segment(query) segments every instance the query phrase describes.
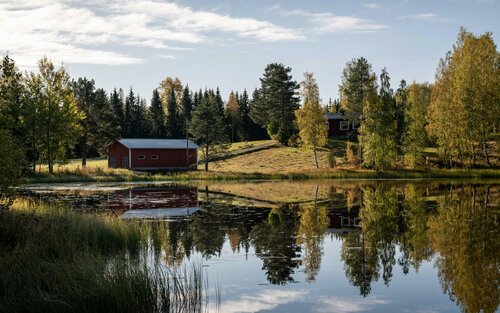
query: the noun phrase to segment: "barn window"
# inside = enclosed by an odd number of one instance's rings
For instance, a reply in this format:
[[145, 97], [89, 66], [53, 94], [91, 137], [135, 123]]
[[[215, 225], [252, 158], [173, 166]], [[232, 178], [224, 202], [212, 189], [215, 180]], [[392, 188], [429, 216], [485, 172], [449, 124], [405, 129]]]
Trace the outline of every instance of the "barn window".
[[145, 155], [138, 155], [138, 159], [140, 160], [144, 160], [145, 159]]
[[158, 155], [151, 155], [151, 159], [156, 160], [159, 158]]
[[349, 122], [347, 121], [341, 121], [340, 124], [340, 130], [349, 130]]
[[116, 157], [111, 156], [109, 159], [109, 167], [114, 168], [116, 167]]

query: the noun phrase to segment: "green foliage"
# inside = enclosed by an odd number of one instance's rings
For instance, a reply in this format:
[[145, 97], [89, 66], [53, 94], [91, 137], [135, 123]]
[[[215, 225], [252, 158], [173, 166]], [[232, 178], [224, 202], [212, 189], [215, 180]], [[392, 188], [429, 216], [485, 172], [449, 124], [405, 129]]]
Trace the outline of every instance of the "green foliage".
[[301, 84], [302, 87], [301, 92], [304, 102], [302, 108], [295, 111], [301, 142], [304, 146], [312, 146], [314, 151], [314, 159], [317, 168], [319, 167], [316, 153], [317, 147], [322, 147], [326, 145], [328, 132], [325, 126], [325, 110], [320, 105], [319, 88], [315, 79], [312, 73], [306, 72], [304, 75], [304, 80]]
[[21, 170], [23, 165], [22, 161], [23, 157], [22, 152], [18, 144], [7, 131], [0, 129], [0, 182], [0, 215], [2, 210], [7, 209], [11, 205], [13, 192], [11, 187], [19, 183], [19, 179], [21, 174]]
[[440, 63], [438, 67], [428, 114], [429, 123], [428, 128], [430, 135], [436, 139], [441, 155], [453, 165], [453, 160], [458, 159], [463, 166], [474, 166], [478, 155], [477, 151], [479, 145], [488, 164], [490, 161], [486, 141], [487, 137], [499, 123], [500, 117], [500, 109], [498, 104], [500, 100], [500, 56], [490, 32], [477, 36], [461, 28], [457, 41], [453, 48]]
[[167, 131], [165, 123], [166, 123], [165, 119], [165, 115], [161, 101], [160, 95], [157, 89], [155, 89], [152, 96], [151, 103], [149, 110], [151, 122], [151, 134], [152, 138], [167, 138]]
[[34, 145], [39, 152], [42, 159], [46, 160], [49, 168], [49, 172], [53, 173], [53, 168], [54, 162], [66, 160], [66, 148], [75, 142], [80, 135], [81, 127], [80, 122], [86, 117], [78, 108], [74, 95], [70, 87], [70, 78], [64, 67], [62, 67], [56, 70], [51, 61], [44, 57], [39, 62], [39, 74], [30, 73], [26, 83], [30, 102], [29, 109], [33, 115], [28, 119], [33, 120]]
[[426, 146], [427, 136], [425, 131], [426, 121], [426, 115], [431, 98], [432, 87], [428, 84], [418, 84], [414, 82], [408, 87], [408, 96], [407, 105], [405, 111], [405, 121], [406, 127], [403, 139], [403, 148], [405, 156], [405, 160], [408, 160], [408, 165], [411, 167], [415, 167], [422, 164], [423, 160], [423, 153]]
[[356, 156], [353, 149], [354, 149], [353, 144], [352, 142], [348, 141], [346, 145], [345, 159], [348, 164], [357, 164], [359, 163], [359, 159]]
[[170, 92], [167, 99], [167, 126], [166, 124], [167, 132], [167, 136], [170, 138], [181, 138], [181, 130], [180, 128], [181, 124], [179, 112], [175, 93], [172, 88]]
[[340, 105], [348, 120], [356, 124], [360, 124], [363, 118], [362, 113], [364, 112], [363, 108], [366, 101], [371, 92], [376, 80], [376, 77], [372, 70], [371, 64], [364, 58], [362, 57], [358, 59], [354, 59], [346, 64], [342, 74], [342, 81], [339, 87], [340, 101]]
[[218, 110], [217, 103], [214, 96], [209, 95], [205, 97], [193, 112], [192, 123], [191, 121], [190, 131], [194, 137], [196, 142], [202, 147], [202, 153], [204, 154], [205, 162], [205, 171], [208, 171], [208, 165], [210, 156], [219, 154], [225, 151], [225, 143], [227, 143], [225, 126]]
[[89, 151], [98, 151], [100, 155], [105, 154], [108, 144], [119, 137], [120, 126], [115, 118], [111, 104], [106, 93], [103, 89], [95, 89], [95, 84], [94, 80], [88, 80], [85, 78], [80, 78], [70, 84], [79, 110], [84, 113], [84, 117], [80, 121], [80, 131], [79, 146], [82, 159], [82, 166], [86, 167], [86, 159]]
[[397, 154], [396, 137], [396, 124], [394, 110], [394, 100], [392, 90], [390, 86], [388, 74], [384, 68], [380, 77], [381, 85], [379, 94], [377, 96], [374, 84], [367, 94], [367, 99], [363, 107], [363, 121], [360, 128], [360, 143], [363, 149], [363, 158], [362, 162], [363, 166], [380, 170], [386, 169], [394, 166]]
[[299, 100], [295, 95], [298, 86], [289, 74], [292, 69], [281, 64], [274, 63], [268, 65], [265, 70], [263, 79], [261, 77], [261, 87], [258, 91], [254, 92], [253, 101], [250, 111], [250, 116], [254, 122], [262, 126], [266, 127], [271, 137], [286, 145], [291, 137], [298, 132], [295, 123], [295, 111], [299, 106]]

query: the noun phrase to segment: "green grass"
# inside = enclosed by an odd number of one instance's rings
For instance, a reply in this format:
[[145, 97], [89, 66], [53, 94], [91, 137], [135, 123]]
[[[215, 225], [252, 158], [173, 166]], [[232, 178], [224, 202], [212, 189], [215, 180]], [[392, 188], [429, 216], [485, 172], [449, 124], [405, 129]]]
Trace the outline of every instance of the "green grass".
[[125, 222], [117, 218], [77, 213], [68, 208], [24, 201], [18, 201], [10, 211], [0, 212], [0, 312], [166, 312], [171, 311], [196, 312], [202, 310], [205, 284], [200, 266], [186, 269], [182, 272], [172, 272], [164, 267], [148, 267], [144, 261], [148, 250], [148, 233], [152, 231], [147, 224]]

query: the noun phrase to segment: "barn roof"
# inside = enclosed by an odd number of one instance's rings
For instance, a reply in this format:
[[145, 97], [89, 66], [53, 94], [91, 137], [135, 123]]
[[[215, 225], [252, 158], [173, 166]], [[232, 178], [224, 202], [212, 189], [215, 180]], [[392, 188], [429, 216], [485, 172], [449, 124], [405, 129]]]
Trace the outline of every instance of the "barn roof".
[[[125, 139], [127, 138], [118, 140], [121, 144], [130, 149], [186, 149], [186, 139]], [[190, 141], [188, 141], [188, 149], [197, 149], [199, 146]]]

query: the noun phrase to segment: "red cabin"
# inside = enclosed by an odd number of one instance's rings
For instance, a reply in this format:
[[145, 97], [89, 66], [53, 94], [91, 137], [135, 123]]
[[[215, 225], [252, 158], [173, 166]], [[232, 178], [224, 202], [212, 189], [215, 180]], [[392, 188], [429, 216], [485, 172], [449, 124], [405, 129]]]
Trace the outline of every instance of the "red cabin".
[[352, 135], [357, 134], [357, 127], [354, 123], [347, 120], [343, 114], [337, 113], [326, 113], [325, 117], [327, 121], [328, 137], [348, 137]]
[[136, 170], [183, 169], [197, 166], [197, 152], [198, 146], [190, 141], [183, 139], [121, 139], [114, 142], [108, 146], [108, 166], [111, 168], [128, 168]]

